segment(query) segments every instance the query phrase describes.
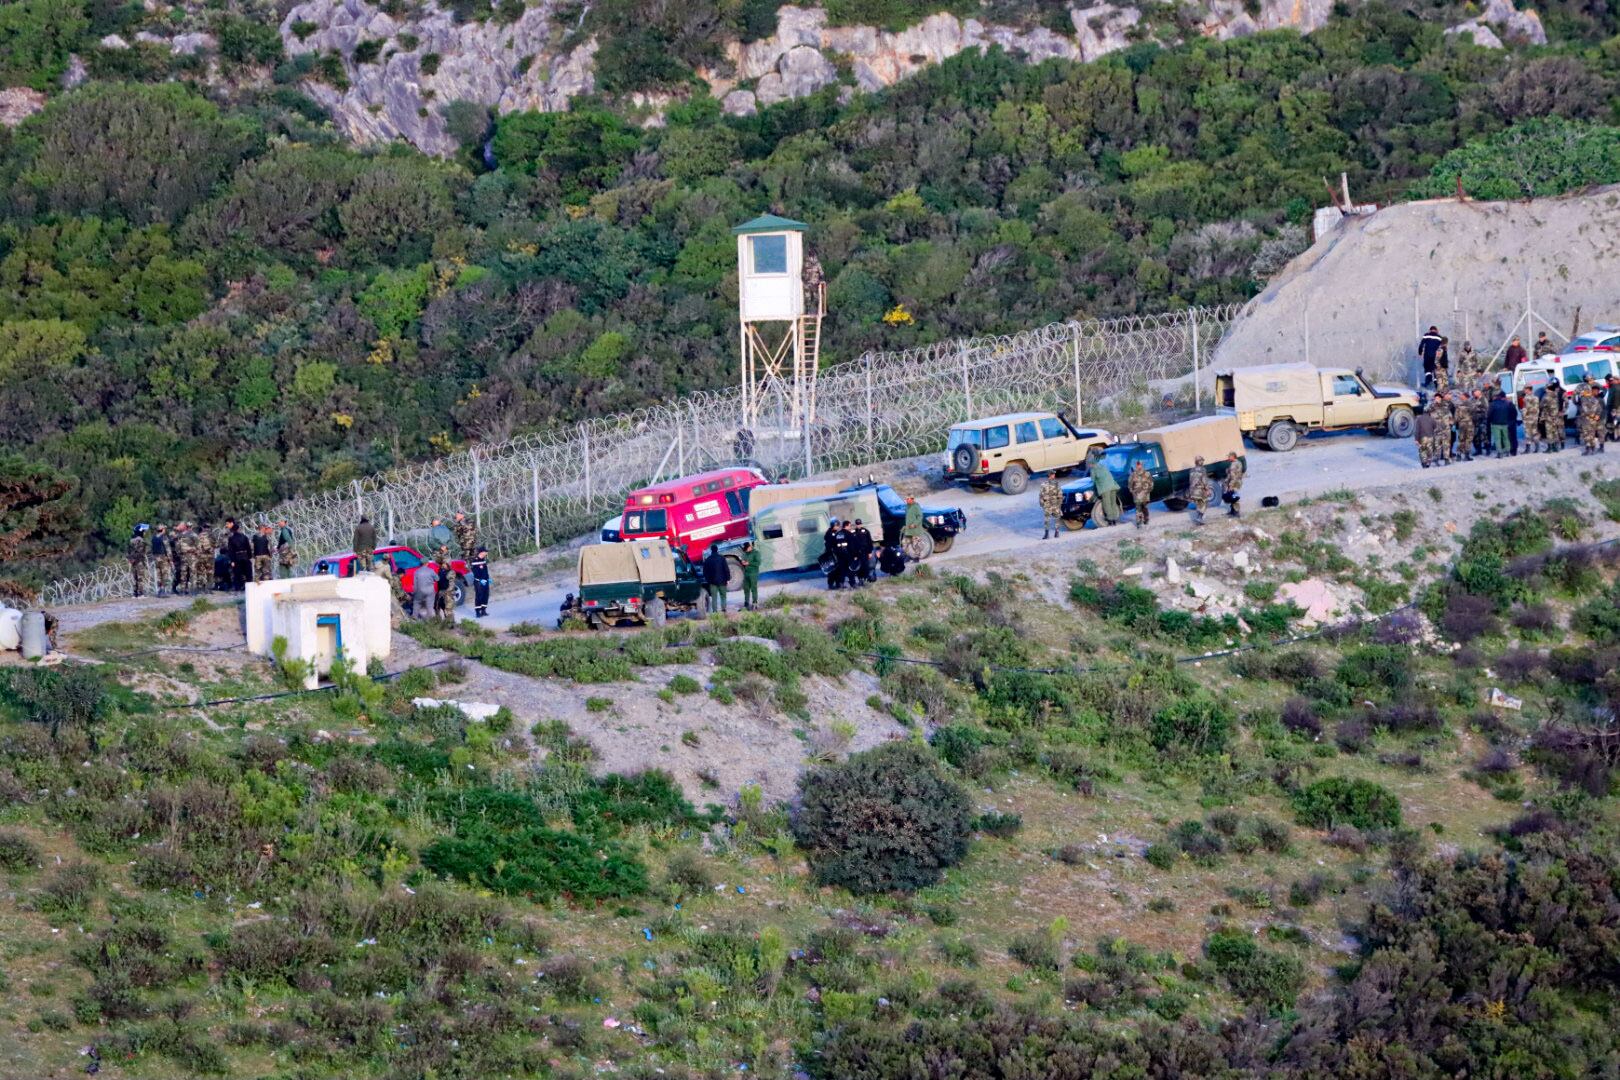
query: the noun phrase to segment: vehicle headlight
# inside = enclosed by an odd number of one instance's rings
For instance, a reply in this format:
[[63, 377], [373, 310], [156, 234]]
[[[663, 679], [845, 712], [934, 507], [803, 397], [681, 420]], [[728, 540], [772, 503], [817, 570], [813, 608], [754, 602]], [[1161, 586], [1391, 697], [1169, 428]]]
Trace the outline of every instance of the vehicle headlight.
[[944, 523], [944, 519], [943, 515], [929, 515], [926, 519], [927, 523], [937, 525], [941, 525]]

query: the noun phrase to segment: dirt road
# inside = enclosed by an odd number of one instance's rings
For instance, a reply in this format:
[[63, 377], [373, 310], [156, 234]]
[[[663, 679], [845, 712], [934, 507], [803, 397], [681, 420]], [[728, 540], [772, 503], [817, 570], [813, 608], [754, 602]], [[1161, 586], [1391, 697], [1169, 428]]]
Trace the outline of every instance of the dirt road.
[[[1243, 491], [1245, 508], [1257, 510], [1263, 497], [1276, 496], [1284, 503], [1338, 489], [1366, 490], [1387, 487], [1450, 483], [1473, 476], [1492, 484], [1524, 484], [1528, 473], [1537, 472], [1536, 485], [1548, 487], [1541, 471], [1551, 467], [1573, 478], [1580, 471], [1620, 474], [1620, 445], [1602, 458], [1581, 458], [1577, 446], [1556, 455], [1541, 455], [1496, 461], [1484, 459], [1424, 471], [1418, 464], [1413, 442], [1354, 432], [1304, 438], [1295, 450], [1282, 455], [1252, 448], [1248, 455], [1248, 478]], [[928, 502], [953, 502], [967, 511], [969, 527], [948, 553], [932, 557], [930, 564], [942, 570], [1025, 549], [1076, 548], [1096, 544], [1118, 544], [1136, 533], [1128, 526], [1105, 529], [1090, 528], [1041, 543], [1037, 484], [1020, 496], [1007, 496], [996, 490], [979, 494], [964, 488], [929, 493]], [[497, 577], [488, 625], [495, 630], [525, 621], [553, 627], [562, 599], [577, 586], [571, 570], [555, 570], [539, 579], [527, 581], [521, 594], [503, 597]], [[762, 579], [761, 598], [785, 591], [804, 593], [825, 590], [825, 581], [819, 574], [770, 574]], [[900, 489], [922, 495], [925, 469], [938, 469], [937, 455], [900, 463], [886, 478]], [[1155, 506], [1149, 531], [1185, 529], [1189, 517]]]

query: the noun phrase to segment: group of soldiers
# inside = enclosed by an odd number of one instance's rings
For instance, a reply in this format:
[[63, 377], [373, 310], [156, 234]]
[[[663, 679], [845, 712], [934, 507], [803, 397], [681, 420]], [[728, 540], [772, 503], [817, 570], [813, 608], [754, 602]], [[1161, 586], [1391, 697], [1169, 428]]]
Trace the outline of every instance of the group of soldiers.
[[216, 590], [241, 590], [248, 581], [269, 581], [275, 576], [291, 576], [297, 559], [292, 530], [284, 518], [274, 526], [263, 521], [250, 534], [232, 517], [221, 524], [178, 522], [174, 525], [141, 523], [133, 527], [126, 551], [134, 597], [145, 596], [149, 588], [154, 595], [195, 595]]
[[1556, 381], [1524, 390], [1517, 400], [1502, 391], [1489, 377], [1475, 374], [1468, 384], [1438, 391], [1417, 418], [1415, 432], [1420, 464], [1425, 468], [1491, 455], [1494, 459], [1537, 452], [1553, 453], [1565, 449], [1568, 402], [1572, 395], [1576, 400], [1576, 426], [1583, 456], [1604, 453], [1607, 440], [1620, 439], [1620, 379], [1613, 375], [1601, 383], [1587, 375], [1580, 386], [1568, 392]]
[[446, 622], [454, 622], [454, 567], [449, 545], [453, 540], [459, 549], [474, 585], [475, 618], [487, 617], [491, 581], [487, 548], [478, 542], [476, 524], [462, 511], [456, 511], [448, 524], [441, 516], [432, 519], [428, 536], [435, 546], [433, 554], [414, 572], [411, 592], [407, 593], [390, 560], [376, 555], [378, 534], [367, 516], [361, 516], [353, 531], [351, 545], [354, 555], [354, 573], [365, 568], [388, 579], [398, 614], [424, 620], [431, 618]]
[[[1119, 484], [1099, 452], [1093, 450], [1087, 457], [1087, 467], [1105, 527], [1118, 524], [1123, 515], [1119, 494]], [[1197, 527], [1205, 524], [1204, 512], [1216, 496], [1215, 481], [1210, 477], [1204, 457], [1196, 456], [1188, 475], [1184, 496], [1192, 509], [1192, 522]], [[1126, 476], [1126, 486], [1133, 502], [1135, 527], [1142, 530], [1149, 524], [1155, 479], [1139, 459]], [[1039, 490], [1039, 502], [1043, 516], [1043, 540], [1056, 537], [1062, 527], [1063, 511], [1062, 489], [1056, 473], [1049, 473]], [[1234, 451], [1227, 456], [1226, 471], [1221, 481], [1220, 499], [1228, 506], [1227, 517], [1239, 517], [1240, 494], [1245, 474], [1242, 459]]]

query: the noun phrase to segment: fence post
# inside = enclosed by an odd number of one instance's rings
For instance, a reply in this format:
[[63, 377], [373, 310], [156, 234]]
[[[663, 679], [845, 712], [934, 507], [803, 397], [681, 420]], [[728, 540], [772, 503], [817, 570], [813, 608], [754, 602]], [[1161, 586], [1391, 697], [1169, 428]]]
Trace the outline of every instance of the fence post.
[[582, 454], [584, 477], [586, 506], [588, 510], [593, 501], [593, 493], [589, 428], [581, 426], [582, 438]]
[[872, 377], [872, 354], [868, 351], [865, 355], [865, 415], [866, 441], [868, 452], [873, 448], [873, 405], [872, 396], [873, 392]]
[[1191, 331], [1191, 340], [1195, 401], [1195, 410], [1201, 410], [1200, 357], [1198, 325], [1196, 319], [1196, 309], [1189, 308], [1188, 314]]
[[387, 530], [387, 534], [390, 543], [397, 542], [398, 535], [396, 531], [395, 522], [395, 514], [394, 501], [391, 493], [386, 496]]
[[530, 457], [531, 469], [531, 494], [534, 543], [537, 551], [540, 547], [540, 479], [537, 459], [532, 453]]
[[1070, 348], [1073, 368], [1075, 419], [1074, 423], [1078, 425], [1083, 423], [1083, 404], [1081, 384], [1080, 343], [1080, 330], [1078, 324], [1070, 322]]
[[972, 396], [968, 355], [969, 350], [963, 347], [960, 351], [962, 379], [967, 415], [973, 416], [973, 409]]
[[358, 478], [352, 481], [356, 504], [356, 518], [364, 516], [364, 508], [363, 504], [361, 483]]
[[684, 428], [677, 415], [676, 428], [677, 467], [679, 475], [685, 475], [684, 434]]

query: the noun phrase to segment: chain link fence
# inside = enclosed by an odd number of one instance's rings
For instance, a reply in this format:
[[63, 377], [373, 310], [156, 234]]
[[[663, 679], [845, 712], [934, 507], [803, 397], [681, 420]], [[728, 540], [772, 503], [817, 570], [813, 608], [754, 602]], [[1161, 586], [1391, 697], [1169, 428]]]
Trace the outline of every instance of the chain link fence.
[[[626, 492], [658, 480], [744, 460], [756, 462], [773, 477], [868, 465], [945, 448], [945, 429], [963, 419], [1022, 409], [1067, 410], [1078, 424], [1095, 404], [1125, 393], [1145, 392], [1153, 382], [1195, 374], [1245, 307], [1226, 305], [1155, 315], [1055, 324], [1013, 335], [959, 339], [898, 352], [870, 353], [822, 371], [815, 422], [808, 430], [739, 430], [741, 388], [694, 394], [665, 405], [599, 418], [376, 474], [341, 488], [285, 502], [250, 520], [289, 520], [302, 562], [349, 548], [354, 524], [363, 513], [389, 541], [409, 542], [435, 519], [463, 510], [478, 522], [480, 538], [496, 557], [511, 556], [593, 530], [622, 508]], [[131, 596], [132, 586], [127, 563], [120, 559], [94, 571], [47, 585], [42, 601], [55, 607]], [[761, 408], [761, 418], [787, 415], [785, 400]]]

